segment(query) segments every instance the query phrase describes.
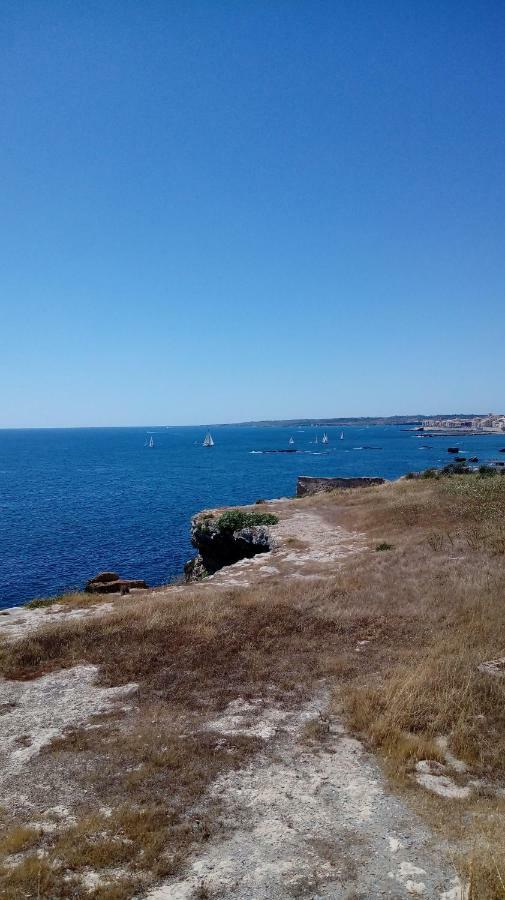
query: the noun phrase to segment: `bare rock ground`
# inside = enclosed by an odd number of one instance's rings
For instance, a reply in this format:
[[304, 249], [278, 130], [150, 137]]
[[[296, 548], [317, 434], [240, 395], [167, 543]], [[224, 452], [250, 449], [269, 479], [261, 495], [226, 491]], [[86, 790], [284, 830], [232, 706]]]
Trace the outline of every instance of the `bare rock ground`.
[[3, 803], [12, 808], [30, 810], [35, 793], [30, 797], [30, 778], [29, 763], [42, 749], [71, 728], [86, 724], [92, 717], [117, 707], [118, 701], [124, 702], [136, 692], [137, 685], [132, 683], [110, 688], [97, 687], [94, 683], [98, 670], [93, 665], [82, 665], [50, 674], [31, 681], [2, 681], [0, 686], [0, 794]]
[[292, 501], [282, 502], [276, 507], [270, 504], [281, 520], [270, 528], [272, 536], [272, 550], [223, 568], [205, 581], [214, 585], [249, 586], [253, 581], [281, 575], [290, 578], [321, 578], [327, 576], [329, 565], [333, 570], [348, 557], [364, 550], [367, 546], [366, 535], [350, 531], [339, 525], [329, 525], [317, 511], [297, 507]]
[[[235, 898], [239, 900], [278, 900], [296, 897], [317, 898], [404, 898], [418, 896], [443, 900], [463, 900], [465, 893], [453, 868], [424, 825], [402, 801], [388, 793], [382, 774], [372, 756], [347, 732], [339, 720], [327, 720], [325, 692], [296, 714], [250, 702], [234, 703], [219, 720], [209, 723], [209, 728], [228, 733], [240, 733], [265, 737], [265, 750], [253, 764], [219, 778], [212, 787], [212, 796], [222, 804], [228, 836], [207, 846], [206, 850], [194, 857], [184, 877], [171, 879], [148, 894], [149, 900], [186, 900], [198, 896]], [[322, 732], [314, 747], [305, 734], [314, 720]]]
[[0, 639], [16, 640], [44, 625], [85, 617], [101, 616], [111, 611], [113, 607], [113, 603], [102, 603], [80, 608], [65, 608], [64, 604], [55, 603], [49, 607], [43, 608], [11, 607], [0, 612]]

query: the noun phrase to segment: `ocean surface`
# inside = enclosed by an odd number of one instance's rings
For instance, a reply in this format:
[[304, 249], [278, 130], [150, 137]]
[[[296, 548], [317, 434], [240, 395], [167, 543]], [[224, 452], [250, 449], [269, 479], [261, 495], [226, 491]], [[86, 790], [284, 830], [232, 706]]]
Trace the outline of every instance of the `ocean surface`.
[[[144, 578], [151, 586], [165, 583], [182, 573], [184, 563], [193, 553], [189, 538], [191, 515], [204, 508], [295, 495], [297, 475], [371, 475], [395, 478], [409, 471], [445, 464], [450, 458], [446, 447], [457, 444], [466, 456], [478, 456], [481, 462], [500, 459], [499, 449], [505, 445], [505, 436], [443, 437], [421, 437], [398, 426], [344, 427], [344, 440], [340, 440], [341, 427], [326, 427], [330, 441], [326, 447], [320, 444], [323, 428], [249, 427], [223, 426], [212, 429], [215, 445], [211, 450], [201, 446], [205, 430], [191, 427], [0, 430], [0, 608], [80, 587], [101, 570], [114, 570], [126, 577]], [[291, 435], [298, 453], [266, 453], [260, 451], [286, 448]], [[145, 445], [152, 433], [154, 448]]]

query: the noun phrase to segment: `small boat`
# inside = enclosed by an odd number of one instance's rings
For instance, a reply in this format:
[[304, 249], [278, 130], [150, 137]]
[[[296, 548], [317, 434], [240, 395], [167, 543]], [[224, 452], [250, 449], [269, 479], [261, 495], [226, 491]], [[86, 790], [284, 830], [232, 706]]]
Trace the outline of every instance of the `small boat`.
[[203, 443], [203, 447], [212, 447], [214, 446], [214, 442], [211, 434], [209, 430], [205, 436]]
[[153, 448], [154, 446], [154, 442], [152, 434], [147, 445], [149, 448]]
[[293, 437], [290, 437], [288, 443], [290, 444], [288, 445], [293, 445], [295, 442]]
[[322, 439], [322, 443], [324, 444], [328, 444], [329, 440], [327, 433], [325, 432], [323, 435]]
[[340, 435], [340, 440], [343, 440], [344, 438], [344, 432], [342, 431]]

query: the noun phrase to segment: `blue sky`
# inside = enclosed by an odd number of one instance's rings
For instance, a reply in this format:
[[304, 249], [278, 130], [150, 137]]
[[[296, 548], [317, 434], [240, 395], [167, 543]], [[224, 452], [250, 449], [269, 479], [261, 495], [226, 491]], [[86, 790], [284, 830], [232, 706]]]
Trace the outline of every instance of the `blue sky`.
[[505, 157], [505, 9], [502, 2], [267, 0], [161, 0], [47, 0], [3, 3], [0, 28], [1, 127], [0, 426], [23, 426], [193, 423], [302, 416], [377, 415], [418, 412], [503, 411]]

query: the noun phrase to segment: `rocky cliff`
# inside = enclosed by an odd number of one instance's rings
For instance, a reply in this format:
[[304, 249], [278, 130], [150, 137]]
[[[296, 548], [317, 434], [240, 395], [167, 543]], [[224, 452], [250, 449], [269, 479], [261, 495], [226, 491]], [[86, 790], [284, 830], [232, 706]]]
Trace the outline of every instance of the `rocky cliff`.
[[205, 511], [193, 517], [191, 523], [191, 543], [197, 549], [198, 555], [187, 562], [184, 568], [186, 581], [196, 581], [244, 558], [250, 558], [259, 553], [268, 552], [272, 547], [272, 539], [268, 526], [276, 524], [277, 518], [271, 514], [251, 512], [234, 509], [227, 512]]

